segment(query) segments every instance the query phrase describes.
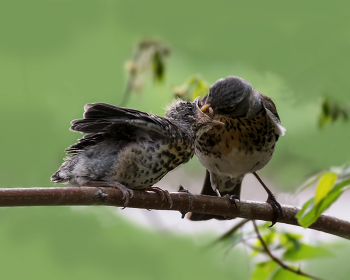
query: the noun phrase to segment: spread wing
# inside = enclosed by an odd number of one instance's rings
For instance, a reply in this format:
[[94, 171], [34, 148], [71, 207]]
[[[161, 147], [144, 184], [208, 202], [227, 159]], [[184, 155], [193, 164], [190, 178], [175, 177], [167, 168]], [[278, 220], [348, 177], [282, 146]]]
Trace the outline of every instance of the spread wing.
[[146, 140], [151, 141], [176, 137], [179, 133], [178, 127], [165, 118], [133, 109], [116, 106], [104, 103], [93, 103], [85, 105], [84, 119], [77, 119], [72, 121], [70, 130], [88, 134], [79, 140], [79, 142], [69, 147], [66, 151], [70, 154], [75, 154], [88, 146], [94, 145], [102, 141], [107, 138], [112, 138], [116, 140], [134, 141], [135, 140]]
[[84, 107], [85, 111], [83, 119], [72, 120], [70, 130], [85, 133], [107, 133], [112, 134], [117, 137], [119, 133], [121, 138], [126, 137], [129, 139], [150, 138], [159, 137], [163, 138], [175, 137], [178, 131], [177, 127], [167, 119], [156, 115], [147, 113], [133, 109], [116, 106], [104, 103], [91, 103], [93, 104], [88, 104]]

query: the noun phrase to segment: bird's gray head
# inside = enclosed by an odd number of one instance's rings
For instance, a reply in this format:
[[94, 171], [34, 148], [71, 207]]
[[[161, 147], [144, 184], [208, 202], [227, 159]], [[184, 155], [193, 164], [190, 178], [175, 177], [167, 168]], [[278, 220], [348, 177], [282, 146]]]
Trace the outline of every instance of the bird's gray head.
[[200, 137], [204, 133], [210, 129], [217, 125], [224, 125], [222, 122], [214, 120], [210, 117], [201, 111], [198, 105], [198, 97], [194, 102], [190, 102], [179, 100], [173, 102], [169, 108], [166, 113], [166, 118], [172, 121], [184, 130], [187, 130], [188, 133], [192, 132], [196, 134], [196, 137]]
[[230, 76], [224, 79], [220, 79], [213, 84], [210, 88], [208, 94], [200, 100], [200, 105], [210, 104], [210, 106], [214, 111], [216, 113], [228, 115], [233, 117], [244, 116], [248, 111], [253, 98], [254, 91], [255, 91], [249, 82], [241, 78], [233, 76]]

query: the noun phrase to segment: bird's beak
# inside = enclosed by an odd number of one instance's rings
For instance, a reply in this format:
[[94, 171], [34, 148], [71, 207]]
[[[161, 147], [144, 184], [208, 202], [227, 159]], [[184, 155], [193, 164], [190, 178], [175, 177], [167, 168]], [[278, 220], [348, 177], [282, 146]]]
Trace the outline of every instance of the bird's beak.
[[211, 123], [217, 125], [225, 125], [224, 123], [220, 121], [214, 120], [209, 116], [204, 113], [209, 107], [210, 109], [210, 104], [207, 104], [199, 108], [198, 103], [199, 97], [197, 97], [194, 101], [195, 105], [196, 103], [197, 112], [200, 116], [200, 117], [204, 118], [206, 123]]
[[220, 121], [215, 120], [211, 120], [211, 121], [208, 122], [211, 123], [212, 123], [216, 125], [220, 125], [225, 126], [225, 123], [224, 123]]

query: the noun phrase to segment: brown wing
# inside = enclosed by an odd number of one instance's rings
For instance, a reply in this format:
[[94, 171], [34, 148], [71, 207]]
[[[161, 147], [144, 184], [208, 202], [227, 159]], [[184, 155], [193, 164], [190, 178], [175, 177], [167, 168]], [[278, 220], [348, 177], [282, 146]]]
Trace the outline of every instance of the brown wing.
[[277, 111], [276, 107], [274, 103], [270, 98], [263, 94], [259, 92], [259, 93], [262, 97], [262, 102], [265, 108], [271, 111], [274, 116], [276, 117], [280, 124], [280, 119], [278, 114]]

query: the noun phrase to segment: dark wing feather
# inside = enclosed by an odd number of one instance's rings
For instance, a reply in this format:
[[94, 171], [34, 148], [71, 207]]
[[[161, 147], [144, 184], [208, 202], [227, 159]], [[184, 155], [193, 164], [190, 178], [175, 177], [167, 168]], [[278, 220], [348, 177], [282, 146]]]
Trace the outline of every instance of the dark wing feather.
[[274, 124], [275, 128], [276, 136], [276, 141], [278, 141], [279, 137], [284, 135], [286, 130], [281, 124], [281, 123], [276, 107], [274, 103], [270, 98], [259, 92], [262, 98], [262, 103], [267, 112], [269, 116], [272, 120]]
[[78, 140], [78, 142], [70, 146], [66, 149], [67, 154], [72, 155], [78, 154], [79, 153], [84, 149], [89, 146], [93, 146], [102, 141], [106, 138], [105, 137], [103, 134], [88, 134]]
[[153, 114], [149, 114], [138, 110], [116, 106], [104, 103], [94, 103], [85, 105], [84, 119], [72, 120], [70, 130], [88, 134], [107, 133], [115, 137], [123, 139], [135, 139], [146, 138], [150, 140], [155, 137], [164, 138], [176, 137], [178, 133], [178, 128], [168, 120]]
[[265, 108], [267, 109], [275, 116], [279, 123], [280, 123], [280, 119], [278, 114], [277, 111], [276, 107], [274, 103], [270, 98], [263, 94], [259, 92], [262, 97], [262, 102]]

